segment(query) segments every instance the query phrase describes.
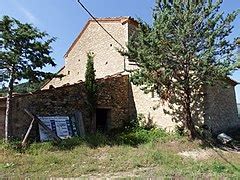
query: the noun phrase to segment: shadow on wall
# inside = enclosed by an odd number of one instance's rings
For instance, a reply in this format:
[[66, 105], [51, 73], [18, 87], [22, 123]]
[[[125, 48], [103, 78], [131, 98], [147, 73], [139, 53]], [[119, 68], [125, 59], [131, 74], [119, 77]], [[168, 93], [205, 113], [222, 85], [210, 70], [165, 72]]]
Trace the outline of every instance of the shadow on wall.
[[[234, 88], [234, 84], [223, 81], [218, 81], [215, 85], [211, 86], [205, 86], [200, 89], [195, 91], [195, 95], [191, 97], [193, 100], [191, 104], [191, 111], [194, 123], [196, 128], [202, 132], [203, 128], [208, 128], [213, 134], [213, 135], [217, 134], [221, 132], [227, 132], [232, 129], [240, 127], [240, 120], [237, 115], [237, 109], [235, 92]], [[185, 117], [183, 112], [184, 112], [182, 104], [183, 103], [182, 98], [181, 91], [180, 96], [176, 96], [171, 99], [168, 103], [169, 110], [165, 110], [165, 113], [171, 115], [173, 122], [179, 123], [180, 122], [184, 122]]]
[[238, 117], [237, 106], [236, 101], [235, 90], [233, 85], [219, 82], [221, 83], [214, 86], [208, 86], [206, 92], [206, 99], [204, 116], [205, 122], [206, 125], [211, 128], [212, 132], [216, 135], [223, 132], [227, 132], [240, 127], [240, 121]]
[[[175, 96], [173, 97], [167, 102], [168, 106], [167, 105], [168, 109], [164, 109], [164, 113], [169, 115], [172, 117], [172, 121], [178, 124], [177, 125], [178, 130], [183, 132], [186, 125], [182, 124], [185, 122], [186, 117], [186, 113], [184, 108], [183, 107], [183, 103], [185, 103], [183, 100], [184, 93], [183, 95], [181, 91], [179, 94], [181, 94], [179, 96]], [[190, 107], [193, 123], [195, 125], [196, 129], [199, 129], [204, 123], [203, 115], [204, 109], [204, 103], [203, 92], [200, 90], [196, 90], [196, 92], [191, 97], [192, 101]]]
[[130, 81], [129, 80], [128, 88], [128, 92], [129, 102], [128, 100], [129, 104], [128, 106], [129, 108], [129, 121], [133, 120], [137, 120], [137, 112], [135, 103], [134, 99], [132, 86]]

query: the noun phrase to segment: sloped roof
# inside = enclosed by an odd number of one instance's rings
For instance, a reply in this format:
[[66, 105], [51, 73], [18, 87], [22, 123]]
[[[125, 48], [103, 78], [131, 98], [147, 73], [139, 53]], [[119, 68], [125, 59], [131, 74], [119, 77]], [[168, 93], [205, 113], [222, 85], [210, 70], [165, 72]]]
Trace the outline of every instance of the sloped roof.
[[[136, 26], [138, 25], [138, 23], [135, 19], [128, 16], [124, 17], [110, 17], [100, 18], [96, 18], [96, 19], [99, 23], [104, 22], [115, 22], [117, 21], [123, 24], [128, 23], [132, 24]], [[91, 22], [95, 22], [95, 20], [93, 19], [89, 19], [88, 21], [82, 30], [74, 41], [69, 48], [65, 54], [64, 57], [67, 57], [69, 53], [73, 48], [78, 41], [81, 37], [87, 28], [88, 26]]]
[[[45, 87], [53, 78], [49, 79], [39, 88], [41, 89]], [[57, 73], [54, 73], [57, 75], [66, 67], [64, 66], [59, 70], [58, 69]]]

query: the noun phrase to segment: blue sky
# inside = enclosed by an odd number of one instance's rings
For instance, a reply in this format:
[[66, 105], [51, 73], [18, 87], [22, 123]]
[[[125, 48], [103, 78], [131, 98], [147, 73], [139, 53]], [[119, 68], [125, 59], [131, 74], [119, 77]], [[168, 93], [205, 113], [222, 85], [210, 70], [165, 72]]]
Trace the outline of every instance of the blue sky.
[[[55, 72], [61, 68], [64, 63], [63, 56], [68, 48], [85, 24], [89, 17], [86, 13], [76, 2], [76, 0], [4, 0], [0, 0], [0, 16], [4, 15], [8, 15], [24, 22], [32, 23], [41, 30], [48, 32], [51, 36], [58, 37], [57, 41], [53, 44], [54, 52], [52, 55], [55, 59], [57, 66], [53, 68], [47, 68], [47, 70]], [[81, 2], [92, 12], [95, 17], [102, 17], [125, 16], [139, 17], [147, 22], [151, 22], [152, 9], [154, 5], [155, 0], [82, 0]], [[225, 0], [223, 4], [222, 11], [227, 13], [240, 8], [240, 0]], [[234, 30], [230, 39], [240, 36], [240, 16], [234, 21]], [[240, 70], [233, 74], [232, 78], [240, 82]], [[237, 100], [240, 104], [240, 84], [236, 88]]]

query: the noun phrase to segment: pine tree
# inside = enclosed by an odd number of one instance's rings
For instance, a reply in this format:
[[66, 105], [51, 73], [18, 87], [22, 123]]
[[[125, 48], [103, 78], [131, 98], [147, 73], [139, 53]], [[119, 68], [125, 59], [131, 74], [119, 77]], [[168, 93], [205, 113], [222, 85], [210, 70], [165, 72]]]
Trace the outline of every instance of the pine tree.
[[91, 132], [94, 133], [95, 133], [96, 129], [96, 112], [97, 94], [97, 86], [95, 73], [94, 66], [94, 57], [92, 52], [88, 52], [90, 53], [87, 53], [87, 60], [85, 76], [85, 87], [87, 96], [88, 108], [91, 120]]
[[219, 12], [221, 6], [223, 1], [219, 0], [213, 3], [212, 0], [184, 0], [174, 0], [170, 1], [166, 0], [158, 0], [154, 9], [153, 16], [153, 25], [150, 25], [140, 20], [139, 28], [129, 41], [127, 54], [140, 68], [132, 74], [132, 78], [133, 83], [142, 87], [147, 92], [156, 90], [162, 100], [167, 102], [171, 111], [167, 111], [173, 116], [174, 121], [182, 123], [189, 133], [189, 138], [194, 139], [197, 135], [197, 123], [194, 119], [194, 113], [204, 104], [199, 104], [204, 95], [201, 90], [206, 85], [212, 85], [219, 80], [224, 79], [234, 71], [238, 67], [239, 63], [234, 55], [236, 44], [228, 40], [228, 36], [230, 35], [233, 28], [231, 24], [238, 14], [238, 10], [227, 15]]
[[8, 91], [6, 106], [5, 132], [5, 140], [8, 141], [9, 135], [9, 122], [11, 119], [12, 99], [12, 95], [14, 87], [14, 83], [23, 79], [33, 82], [39, 81], [47, 77], [51, 76], [51, 73], [42, 72], [42, 68], [49, 64], [50, 65], [55, 66], [54, 60], [50, 57], [51, 49], [50, 45], [56, 38], [45, 39], [49, 36], [46, 32], [41, 32], [30, 24], [24, 24], [17, 20], [4, 15], [0, 22], [0, 69], [5, 71], [7, 75]]

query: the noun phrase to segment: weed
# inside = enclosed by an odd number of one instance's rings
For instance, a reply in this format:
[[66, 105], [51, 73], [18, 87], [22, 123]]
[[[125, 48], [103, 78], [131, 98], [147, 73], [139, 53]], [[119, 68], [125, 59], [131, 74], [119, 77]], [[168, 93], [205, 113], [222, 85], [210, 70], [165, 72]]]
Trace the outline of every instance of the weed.
[[[168, 133], [164, 130], [155, 128], [147, 129], [142, 127], [138, 127], [115, 134], [105, 134], [97, 133], [94, 135], [88, 135], [84, 138], [76, 138], [62, 140], [58, 145], [51, 142], [38, 143], [36, 142], [19, 151], [19, 142], [5, 143], [0, 141], [0, 176], [3, 175], [7, 176], [27, 174], [32, 176], [55, 177], [78, 177], [91, 174], [93, 176], [106, 173], [117, 173], [124, 177], [129, 172], [137, 171], [137, 173], [147, 177], [149, 175], [154, 176], [158, 175], [166, 177], [216, 177], [232, 177], [239, 176], [240, 174], [237, 168], [240, 166], [239, 162], [240, 156], [237, 154], [227, 154], [227, 158], [232, 164], [224, 163], [218, 156], [210, 157], [205, 161], [200, 160], [194, 161], [190, 159], [186, 159], [179, 156], [177, 152], [186, 151], [200, 147], [194, 142], [190, 143], [176, 134]], [[142, 172], [141, 169], [148, 169]]]
[[86, 136], [84, 140], [85, 140], [85, 141], [89, 146], [94, 148], [96, 147], [100, 147], [106, 145], [110, 143], [110, 140], [108, 136], [104, 134], [98, 132], [95, 134], [91, 134]]

